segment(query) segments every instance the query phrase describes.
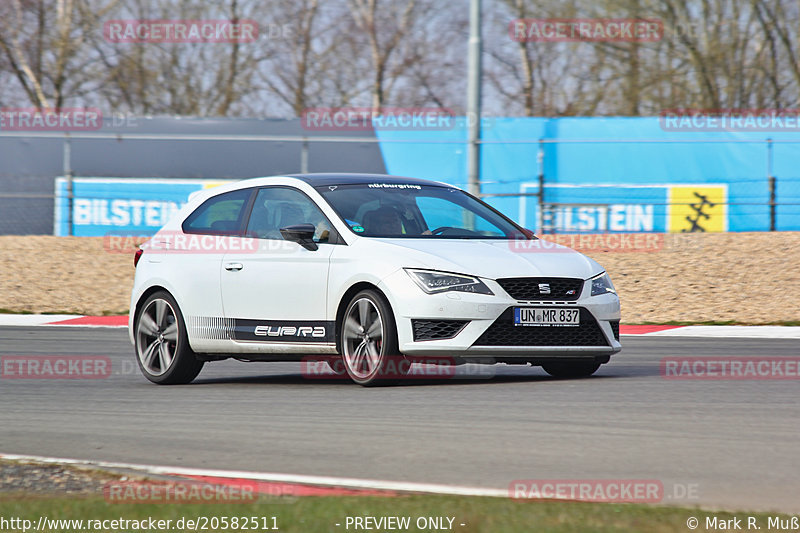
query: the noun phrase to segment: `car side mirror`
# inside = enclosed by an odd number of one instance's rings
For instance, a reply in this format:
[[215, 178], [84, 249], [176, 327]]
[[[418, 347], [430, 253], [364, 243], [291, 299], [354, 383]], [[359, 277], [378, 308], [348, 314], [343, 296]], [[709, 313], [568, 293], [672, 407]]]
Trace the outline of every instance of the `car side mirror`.
[[314, 225], [307, 223], [292, 225], [280, 229], [280, 232], [284, 239], [288, 241], [296, 242], [308, 250], [313, 251], [318, 249], [317, 243], [313, 241], [313, 238], [316, 230]]

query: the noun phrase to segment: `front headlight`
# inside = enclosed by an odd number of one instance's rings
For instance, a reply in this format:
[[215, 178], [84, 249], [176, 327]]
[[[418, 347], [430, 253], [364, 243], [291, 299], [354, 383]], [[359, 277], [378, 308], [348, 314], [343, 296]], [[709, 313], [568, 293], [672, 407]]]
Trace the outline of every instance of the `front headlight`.
[[477, 277], [444, 272], [406, 268], [404, 269], [419, 287], [428, 294], [432, 294], [451, 291], [475, 293], [493, 295], [494, 293]]
[[591, 296], [604, 295], [602, 294], [612, 293], [616, 294], [616, 291], [608, 274], [604, 272], [590, 279], [592, 283], [591, 292]]

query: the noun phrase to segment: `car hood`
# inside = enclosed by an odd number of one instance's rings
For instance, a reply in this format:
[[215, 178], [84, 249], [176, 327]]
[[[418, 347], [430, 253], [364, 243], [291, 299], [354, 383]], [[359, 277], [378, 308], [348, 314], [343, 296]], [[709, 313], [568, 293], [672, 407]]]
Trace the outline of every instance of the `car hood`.
[[492, 279], [508, 277], [571, 277], [587, 279], [604, 271], [598, 263], [575, 250], [543, 240], [519, 241], [494, 240], [414, 239], [361, 238], [370, 241], [370, 246], [375, 252], [391, 254], [395, 260], [403, 263], [399, 267], [415, 267], [469, 274]]

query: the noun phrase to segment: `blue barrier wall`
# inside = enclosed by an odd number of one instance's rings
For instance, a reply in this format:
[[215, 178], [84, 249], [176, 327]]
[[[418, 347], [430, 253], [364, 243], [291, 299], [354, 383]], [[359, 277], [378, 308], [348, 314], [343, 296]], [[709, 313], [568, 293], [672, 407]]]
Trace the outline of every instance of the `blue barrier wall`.
[[[542, 226], [557, 232], [623, 232], [762, 231], [770, 229], [768, 173], [776, 177], [776, 229], [800, 231], [800, 132], [665, 131], [658, 118], [492, 118], [483, 120], [482, 193], [513, 195], [487, 198], [490, 203], [525, 226], [541, 231]], [[103, 235], [116, 232], [154, 233], [165, 215], [184, 203], [190, 192], [211, 184], [201, 181], [124, 179], [110, 178], [103, 180], [75, 180], [72, 230], [75, 235]], [[466, 120], [459, 117], [452, 129], [376, 130], [380, 154], [370, 144], [364, 156], [339, 157], [339, 163], [331, 162], [331, 154], [350, 145], [323, 145], [326, 157], [319, 159], [312, 171], [336, 169], [394, 174], [440, 180], [466, 188]], [[68, 234], [64, 182], [56, 182], [54, 233]], [[214, 147], [214, 155], [224, 161], [239, 161], [221, 144]], [[544, 172], [544, 211], [540, 213], [537, 197], [540, 171]], [[181, 177], [170, 171], [161, 177]], [[281, 171], [265, 169], [264, 175]], [[172, 141], [163, 141], [165, 151]], [[240, 177], [220, 174], [220, 178]]]
[[[713, 231], [759, 231], [770, 229], [768, 175], [770, 167], [777, 180], [777, 230], [800, 230], [800, 132], [664, 131], [658, 118], [513, 118], [484, 120], [481, 169], [483, 194], [537, 193], [540, 167], [537, 157], [541, 145], [545, 182], [544, 203], [573, 204], [602, 204], [597, 206], [562, 206], [545, 213], [546, 220], [559, 231]], [[435, 179], [466, 187], [466, 126], [462, 120], [455, 129], [444, 131], [377, 131], [388, 173]], [[535, 227], [539, 215], [536, 197], [498, 198], [486, 200], [525, 225]]]

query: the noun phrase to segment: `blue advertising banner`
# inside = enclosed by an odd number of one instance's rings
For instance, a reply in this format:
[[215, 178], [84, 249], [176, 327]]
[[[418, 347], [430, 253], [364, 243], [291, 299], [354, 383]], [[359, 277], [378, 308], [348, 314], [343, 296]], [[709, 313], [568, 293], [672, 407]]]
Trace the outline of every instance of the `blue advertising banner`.
[[60, 177], [55, 180], [55, 201], [54, 234], [60, 236], [70, 235], [81, 236], [130, 235], [152, 235], [172, 217], [186, 202], [192, 193], [224, 183], [224, 181], [203, 180], [130, 178], [74, 178], [72, 182], [73, 194], [71, 223], [72, 233], [69, 229], [67, 190], [67, 179]]
[[525, 195], [539, 190], [539, 183], [521, 183], [520, 187], [519, 222], [524, 226], [548, 233], [629, 233], [642, 232], [677, 233], [701, 231], [712, 232], [728, 232], [728, 185], [690, 184], [614, 185], [607, 184], [585, 185], [555, 184], [545, 186], [545, 197], [544, 210], [540, 213], [537, 198]]

